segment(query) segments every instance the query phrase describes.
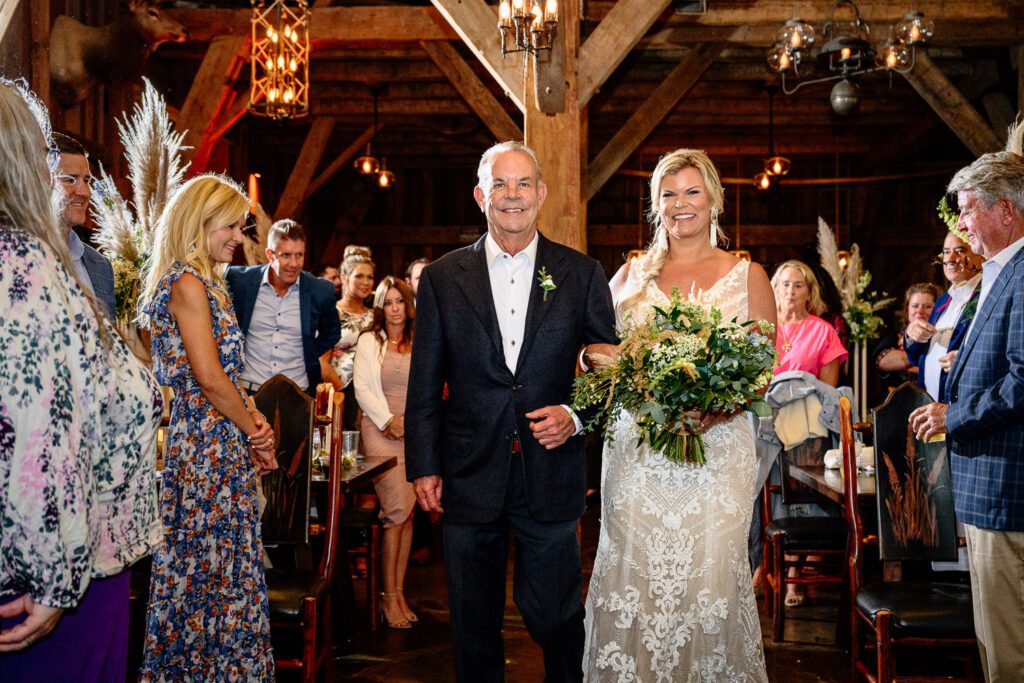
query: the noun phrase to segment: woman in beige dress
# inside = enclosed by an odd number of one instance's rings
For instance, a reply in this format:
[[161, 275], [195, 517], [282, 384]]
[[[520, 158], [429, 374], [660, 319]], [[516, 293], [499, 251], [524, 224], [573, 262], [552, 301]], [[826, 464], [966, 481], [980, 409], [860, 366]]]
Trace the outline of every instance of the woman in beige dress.
[[390, 276], [382, 281], [375, 291], [372, 325], [361, 334], [356, 345], [353, 380], [356, 399], [363, 413], [359, 424], [365, 451], [368, 456], [397, 456], [398, 465], [374, 481], [381, 508], [380, 517], [384, 527], [382, 557], [383, 571], [382, 616], [390, 628], [409, 628], [417, 618], [404, 599], [403, 588], [412, 540], [412, 515], [416, 499], [412, 484], [406, 480], [405, 463], [404, 417], [415, 317], [414, 296], [409, 286], [400, 279]]

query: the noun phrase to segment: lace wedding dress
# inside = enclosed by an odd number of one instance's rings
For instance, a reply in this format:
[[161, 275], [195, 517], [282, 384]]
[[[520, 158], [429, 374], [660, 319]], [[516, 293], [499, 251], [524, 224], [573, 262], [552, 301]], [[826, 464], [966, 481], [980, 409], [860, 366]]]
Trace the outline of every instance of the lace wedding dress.
[[[755, 460], [754, 435], [748, 414], [744, 412], [704, 433], [707, 463], [703, 466], [677, 464], [652, 451], [646, 443], [637, 447], [638, 433], [631, 415], [623, 415], [612, 425], [613, 439], [605, 446], [602, 473], [602, 512], [600, 538], [586, 604], [586, 645], [583, 668], [589, 681], [767, 681], [760, 629], [748, 562], [747, 539], [754, 501]], [[697, 299], [705, 306], [716, 305], [726, 319], [748, 320], [747, 262], [742, 261]], [[668, 299], [652, 279], [626, 314], [642, 320], [652, 305], [668, 306]]]

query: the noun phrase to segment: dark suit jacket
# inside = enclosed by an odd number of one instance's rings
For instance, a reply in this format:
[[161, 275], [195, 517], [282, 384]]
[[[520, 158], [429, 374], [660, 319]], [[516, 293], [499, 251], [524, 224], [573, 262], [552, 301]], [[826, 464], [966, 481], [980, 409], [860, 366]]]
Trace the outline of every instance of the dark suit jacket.
[[1019, 250], [996, 279], [977, 313], [974, 326], [958, 354], [947, 381], [950, 403], [946, 417], [957, 516], [963, 523], [994, 530], [1024, 531], [1024, 304], [1024, 250]]
[[[561, 446], [548, 452], [532, 435], [525, 414], [540, 407], [570, 403], [578, 352], [584, 343], [617, 343], [610, 291], [601, 266], [591, 258], [540, 236], [523, 343], [514, 375], [506, 365], [491, 289], [483, 237], [472, 246], [449, 253], [423, 270], [417, 295], [417, 317], [405, 416], [406, 472], [410, 481], [426, 475], [442, 475], [442, 502], [448, 522], [481, 523], [497, 519], [503, 506], [511, 462], [519, 463], [511, 451], [514, 438], [521, 443], [528, 509], [538, 521], [566, 521], [580, 517], [585, 507], [585, 436], [574, 436]], [[544, 266], [556, 285], [545, 301], [535, 273]], [[447, 383], [449, 400], [441, 401]]]
[[116, 311], [114, 289], [114, 277], [112, 267], [109, 261], [91, 246], [83, 243], [84, 250], [82, 260], [91, 282], [96, 299], [105, 305], [113, 321], [116, 316]]
[[[299, 277], [300, 313], [302, 324], [302, 346], [310, 393], [315, 393], [316, 386], [321, 380], [319, 357], [337, 343], [341, 336], [339, 315], [337, 310], [333, 284], [303, 271]], [[247, 334], [263, 275], [269, 265], [240, 267], [234, 266], [227, 269], [226, 278], [242, 334]]]
[[[979, 282], [955, 325], [946, 352], [957, 350], [961, 347], [974, 315], [970, 310], [977, 305], [969, 303], [978, 301], [981, 288]], [[924, 369], [925, 361], [931, 342], [916, 342], [905, 336], [905, 352], [910, 362], [918, 367], [917, 383], [921, 388], [925, 388], [925, 374]], [[949, 305], [951, 298], [947, 291], [940, 296], [929, 317], [928, 323], [934, 326], [942, 314]], [[942, 402], [948, 402], [945, 390], [945, 386], [949, 373], [943, 369], [940, 374], [939, 395], [933, 398]]]

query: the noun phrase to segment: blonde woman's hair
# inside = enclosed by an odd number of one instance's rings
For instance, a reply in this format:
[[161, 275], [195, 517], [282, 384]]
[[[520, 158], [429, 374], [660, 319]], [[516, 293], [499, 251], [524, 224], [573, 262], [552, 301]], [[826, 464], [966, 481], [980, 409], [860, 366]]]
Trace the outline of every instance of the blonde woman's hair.
[[701, 175], [712, 206], [709, 239], [713, 247], [726, 240], [718, 222], [718, 216], [723, 212], [725, 193], [718, 172], [708, 155], [702, 150], [682, 148], [665, 155], [661, 158], [652, 173], [650, 181], [650, 205], [646, 216], [654, 228], [654, 234], [648, 248], [638, 257], [632, 260], [630, 268], [635, 270], [631, 277], [636, 279], [639, 286], [637, 290], [620, 300], [616, 307], [619, 312], [626, 311], [643, 293], [650, 281], [658, 276], [668, 257], [669, 242], [666, 228], [662, 221], [659, 209], [659, 196], [664, 178], [690, 168], [696, 168]]
[[230, 225], [246, 215], [250, 202], [241, 187], [230, 178], [215, 174], [204, 174], [191, 179], [179, 187], [169, 200], [158, 221], [152, 251], [146, 265], [144, 290], [139, 299], [139, 319], [142, 324], [149, 324], [140, 311], [155, 297], [158, 284], [176, 261], [191, 267], [212, 284], [211, 292], [220, 305], [227, 306], [228, 296], [223, 275], [227, 264], [215, 264], [211, 261], [207, 236], [210, 230]]
[[788, 260], [777, 267], [770, 281], [773, 292], [776, 292], [777, 304], [778, 308], [777, 288], [782, 276], [783, 271], [788, 268], [797, 270], [803, 275], [809, 291], [807, 305], [808, 312], [818, 317], [828, 309], [821, 295], [821, 287], [812, 269], [802, 261], [796, 260]]

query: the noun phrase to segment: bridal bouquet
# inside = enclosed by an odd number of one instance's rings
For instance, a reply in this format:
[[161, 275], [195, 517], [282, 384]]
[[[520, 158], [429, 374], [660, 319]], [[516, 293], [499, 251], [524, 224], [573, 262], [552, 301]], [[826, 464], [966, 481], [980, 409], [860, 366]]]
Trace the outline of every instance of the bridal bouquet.
[[584, 426], [588, 432], [603, 423], [611, 423], [623, 410], [631, 413], [641, 433], [638, 447], [644, 440], [674, 462], [705, 464], [704, 445], [695, 420], [684, 414], [688, 411], [732, 413], [742, 408], [761, 416], [771, 415], [771, 410], [758, 392], [770, 383], [776, 359], [774, 343], [768, 335], [774, 331], [771, 324], [763, 321], [723, 322], [721, 311], [713, 307], [706, 311], [696, 302], [682, 299], [678, 290], [674, 290], [668, 310], [655, 307], [648, 319], [624, 332], [617, 357], [609, 367], [582, 375], [575, 381], [573, 410], [597, 407], [596, 415]]

